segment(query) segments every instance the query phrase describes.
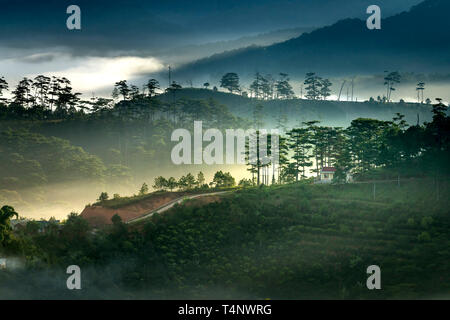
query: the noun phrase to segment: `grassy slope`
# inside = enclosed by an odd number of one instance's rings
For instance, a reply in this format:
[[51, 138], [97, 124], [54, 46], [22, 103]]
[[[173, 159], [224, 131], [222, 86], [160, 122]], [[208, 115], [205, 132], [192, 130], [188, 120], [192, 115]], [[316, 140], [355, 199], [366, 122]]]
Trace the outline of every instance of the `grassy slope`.
[[[36, 251], [37, 257], [28, 262], [37, 269], [0, 272], [1, 298], [123, 299], [132, 298], [155, 299], [218, 299], [263, 298], [280, 299], [345, 298], [353, 299], [390, 298], [450, 298], [450, 242], [449, 181], [439, 181], [439, 199], [434, 181], [415, 180], [406, 182], [377, 184], [375, 201], [371, 184], [333, 185], [309, 185], [302, 183], [280, 186], [245, 189], [220, 197], [220, 201], [206, 204], [201, 201], [191, 200], [164, 213], [154, 215], [150, 221], [132, 226], [128, 232], [125, 225], [116, 225], [109, 231], [80, 235], [76, 224], [52, 234], [37, 234], [30, 250]], [[67, 279], [66, 265], [79, 264], [83, 271], [83, 290], [67, 290], [64, 285]], [[366, 268], [371, 265], [380, 265], [382, 290], [369, 291], [366, 287]], [[40, 269], [39, 258], [50, 263], [48, 268]]]
[[[202, 207], [180, 206], [168, 213], [154, 219], [156, 227], [152, 232], [155, 246], [160, 248], [163, 258], [168, 266], [168, 274], [181, 284], [177, 289], [182, 298], [187, 292], [195, 297], [206, 297], [212, 293], [214, 297], [279, 298], [427, 298], [449, 296], [450, 240], [449, 194], [448, 182], [440, 181], [440, 201], [436, 200], [436, 190], [434, 181], [406, 181], [399, 186], [395, 183], [378, 184], [375, 202], [373, 198], [373, 185], [358, 184], [341, 186], [319, 185], [292, 185], [239, 191], [217, 203]], [[366, 287], [366, 268], [373, 264], [381, 266], [383, 290], [369, 291]]]

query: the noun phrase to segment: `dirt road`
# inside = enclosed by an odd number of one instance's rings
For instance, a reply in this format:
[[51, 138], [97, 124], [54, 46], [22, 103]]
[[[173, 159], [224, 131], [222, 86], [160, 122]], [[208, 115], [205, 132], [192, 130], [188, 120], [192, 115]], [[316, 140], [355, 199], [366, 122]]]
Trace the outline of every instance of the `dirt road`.
[[129, 224], [141, 221], [150, 218], [153, 214], [158, 213], [158, 214], [166, 211], [172, 208], [175, 204], [183, 202], [183, 201], [189, 199], [193, 199], [208, 196], [212, 196], [222, 194], [230, 193], [232, 191], [220, 191], [222, 192], [218, 192], [199, 194], [195, 195], [185, 196], [175, 199], [163, 205], [158, 208], [151, 211], [147, 213], [145, 213], [139, 217], [126, 221], [125, 223]]

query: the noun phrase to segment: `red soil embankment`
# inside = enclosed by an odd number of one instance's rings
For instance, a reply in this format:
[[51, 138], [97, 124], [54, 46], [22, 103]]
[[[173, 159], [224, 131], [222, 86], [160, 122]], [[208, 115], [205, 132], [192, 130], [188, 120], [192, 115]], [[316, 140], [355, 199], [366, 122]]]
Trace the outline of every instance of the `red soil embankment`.
[[111, 219], [115, 214], [118, 214], [124, 222], [142, 215], [160, 207], [165, 204], [175, 199], [180, 197], [180, 193], [163, 193], [165, 194], [153, 195], [147, 199], [144, 199], [138, 202], [130, 204], [117, 208], [112, 208], [95, 205], [86, 207], [81, 214], [82, 217], [88, 221], [90, 225], [97, 227], [112, 224]]

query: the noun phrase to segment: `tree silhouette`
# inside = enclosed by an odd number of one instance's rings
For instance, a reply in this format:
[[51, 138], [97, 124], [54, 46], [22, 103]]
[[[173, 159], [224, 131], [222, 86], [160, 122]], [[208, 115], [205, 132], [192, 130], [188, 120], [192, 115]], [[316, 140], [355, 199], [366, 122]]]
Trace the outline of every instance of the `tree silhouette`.
[[99, 197], [98, 200], [100, 202], [105, 201], [109, 199], [109, 196], [107, 192], [102, 192]]
[[205, 178], [203, 172], [200, 171], [197, 176], [197, 183], [198, 187], [202, 187], [205, 183]]
[[14, 217], [18, 218], [18, 214], [12, 207], [8, 206], [3, 206], [0, 210], [0, 245], [3, 246], [7, 244], [11, 239], [12, 237], [12, 229], [10, 223], [10, 219]]
[[390, 102], [391, 101], [391, 97], [392, 91], [395, 91], [394, 85], [400, 83], [401, 77], [401, 76], [398, 71], [388, 73], [388, 71], [386, 71], [384, 72], [388, 74], [384, 77], [384, 84], [387, 88], [387, 92], [386, 99], [387, 97], [387, 102]]
[[277, 81], [275, 87], [276, 87], [277, 97], [283, 99], [288, 99], [293, 97], [294, 93], [291, 84], [290, 86], [288, 75], [283, 73], [280, 73], [281, 79]]
[[8, 85], [7, 81], [3, 78], [5, 77], [0, 77], [0, 101], [6, 101], [6, 99], [1, 97], [3, 96], [3, 91], [8, 91], [9, 86]]
[[155, 177], [153, 188], [157, 190], [163, 190], [168, 187], [168, 182], [164, 177], [160, 176], [156, 178]]
[[160, 88], [160, 85], [158, 81], [159, 80], [153, 79], [149, 79], [146, 85], [147, 91], [148, 89], [148, 96], [151, 97], [155, 95], [157, 90], [161, 89]]
[[48, 100], [48, 94], [51, 84], [51, 78], [46, 76], [40, 75], [36, 76], [32, 84], [32, 88], [35, 90], [34, 99], [39, 105], [44, 106], [47, 104]]
[[171, 177], [167, 179], [167, 184], [166, 182], [167, 187], [170, 191], [174, 191], [172, 190], [175, 189], [178, 185], [178, 184], [176, 180], [174, 177]]
[[18, 84], [13, 92], [13, 99], [14, 103], [23, 107], [27, 107], [33, 100], [30, 96], [31, 92], [31, 88], [32, 82], [31, 80], [27, 78], [23, 78]]
[[252, 94], [255, 98], [260, 99], [260, 98], [264, 99], [268, 99], [272, 97], [273, 95], [273, 80], [271, 76], [272, 75], [267, 75], [267, 77], [262, 76], [258, 71], [255, 75], [255, 79], [251, 84], [249, 89]]
[[290, 131], [287, 134], [289, 138], [288, 143], [289, 147], [293, 154], [292, 157], [294, 161], [294, 166], [296, 181], [298, 181], [299, 174], [302, 179], [306, 177], [306, 168], [312, 166], [310, 150], [312, 148], [311, 141], [311, 134], [308, 128], [295, 128]]
[[145, 183], [144, 182], [139, 191], [140, 196], [141, 195], [144, 195], [148, 193], [149, 189], [147, 184]]
[[235, 73], [226, 73], [222, 78], [220, 82], [220, 87], [222, 87], [226, 89], [231, 93], [235, 92], [240, 90], [239, 80], [239, 76]]
[[129, 96], [131, 89], [130, 89], [126, 80], [123, 80], [116, 82], [114, 87], [116, 88], [118, 93], [123, 96], [123, 100], [127, 100]]
[[229, 172], [224, 173], [221, 171], [219, 171], [215, 173], [212, 184], [213, 183], [215, 186], [216, 187], [230, 187], [235, 186], [236, 183], [234, 178], [233, 178]]
[[312, 100], [318, 100], [321, 95], [320, 88], [321, 90], [322, 85], [321, 78], [316, 75], [317, 74], [310, 72], [312, 73], [307, 73], [305, 78], [304, 85], [307, 87], [305, 88], [307, 91], [306, 98]]
[[329, 79], [323, 79], [321, 82], [320, 95], [322, 96], [323, 100], [325, 100], [331, 95], [331, 91], [330, 86], [331, 88], [332, 84]]
[[178, 182], [178, 186], [182, 189], [184, 190], [188, 190], [192, 189], [195, 185], [196, 184], [195, 177], [190, 173], [189, 173], [186, 175], [181, 177]]

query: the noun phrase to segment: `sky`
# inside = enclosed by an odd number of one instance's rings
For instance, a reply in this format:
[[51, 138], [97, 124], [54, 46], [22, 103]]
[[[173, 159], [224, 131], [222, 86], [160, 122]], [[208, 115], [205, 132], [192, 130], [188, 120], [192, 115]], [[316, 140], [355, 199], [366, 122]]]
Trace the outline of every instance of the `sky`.
[[[141, 75], [160, 71], [178, 62], [166, 59], [170, 52], [182, 53], [184, 46], [191, 45], [197, 46], [208, 43], [231, 40], [290, 28], [326, 26], [344, 18], [367, 16], [365, 12], [369, 5], [374, 4], [373, 0], [198, 0], [191, 1], [181, 0], [162, 1], [146, 0], [45, 0], [0, 0], [0, 72], [13, 86], [23, 77], [33, 77], [39, 74], [65, 76], [71, 80], [76, 90], [87, 94], [104, 93], [111, 90], [115, 81], [137, 78]], [[384, 17], [407, 10], [421, 0], [377, 0]], [[66, 8], [73, 3], [81, 8], [81, 30], [68, 30], [66, 26]]]

